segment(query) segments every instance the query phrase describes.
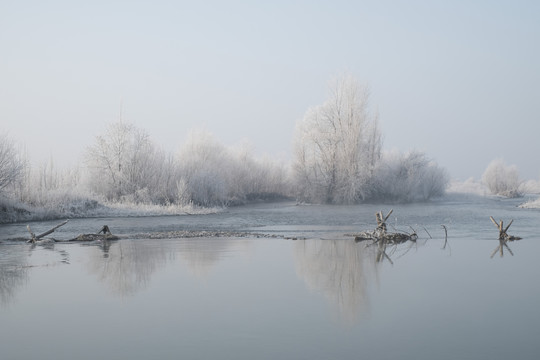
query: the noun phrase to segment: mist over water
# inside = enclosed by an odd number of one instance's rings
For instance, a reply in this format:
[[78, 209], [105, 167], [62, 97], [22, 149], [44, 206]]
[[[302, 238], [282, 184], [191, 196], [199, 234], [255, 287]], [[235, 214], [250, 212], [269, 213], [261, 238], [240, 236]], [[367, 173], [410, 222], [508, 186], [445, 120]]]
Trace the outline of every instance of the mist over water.
[[[355, 242], [352, 233], [375, 228], [375, 212], [390, 209], [381, 205], [345, 206], [299, 206], [288, 202], [232, 208], [220, 214], [207, 215], [73, 220], [53, 234], [56, 239], [70, 238], [73, 234], [95, 232], [105, 223], [123, 239], [109, 242], [28, 244], [15, 238], [28, 236], [23, 225], [1, 225], [0, 252], [0, 341], [5, 358], [86, 359], [115, 356], [120, 359], [172, 358], [295, 359], [361, 358], [446, 359], [467, 358], [476, 359], [537, 358], [540, 353], [536, 338], [540, 328], [540, 313], [535, 310], [540, 299], [540, 288], [537, 284], [539, 244], [536, 232], [540, 211], [515, 207], [517, 200], [458, 196], [438, 202], [393, 206], [394, 212], [388, 221], [389, 231], [417, 231], [420, 239], [382, 248], [368, 242]], [[136, 234], [153, 234], [181, 230], [219, 230], [276, 235], [272, 238], [137, 238]], [[491, 256], [499, 245], [498, 232], [488, 217], [514, 222], [507, 232], [523, 237]], [[45, 230], [56, 222], [35, 223], [31, 227]], [[448, 228], [447, 245], [442, 224]]]

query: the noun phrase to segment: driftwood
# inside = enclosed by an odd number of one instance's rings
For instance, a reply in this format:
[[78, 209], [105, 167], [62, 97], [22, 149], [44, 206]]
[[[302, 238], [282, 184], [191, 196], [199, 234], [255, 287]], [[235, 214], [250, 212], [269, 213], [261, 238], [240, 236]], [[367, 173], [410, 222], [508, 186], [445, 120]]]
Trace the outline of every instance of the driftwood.
[[443, 249], [446, 249], [446, 247], [448, 244], [448, 232], [447, 227], [443, 224], [440, 226], [444, 229], [445, 233], [445, 240], [444, 244]]
[[509, 241], [521, 240], [521, 237], [514, 236], [507, 234], [507, 231], [513, 222], [513, 218], [510, 222], [505, 228], [503, 224], [503, 220], [499, 220], [499, 223], [496, 222], [494, 218], [491, 215], [490, 218], [494, 225], [498, 228], [499, 232], [499, 244], [491, 254], [492, 259], [498, 251], [502, 258], [504, 254], [504, 248], [506, 248], [509, 253], [513, 256], [514, 255], [512, 251], [509, 247], [507, 243]]
[[[52, 239], [52, 241], [57, 242], [87, 241], [110, 240], [117, 240], [120, 238], [117, 236], [112, 234], [109, 227], [105, 224], [98, 233], [92, 234], [81, 234], [74, 238], [66, 240], [60, 240]], [[52, 233], [57, 229], [62, 226], [68, 223], [69, 220], [66, 220], [47, 231], [39, 235], [35, 235], [31, 230], [30, 226], [27, 224], [27, 228], [30, 234], [31, 239], [26, 242], [31, 243], [35, 243], [39, 240]]]
[[38, 240], [52, 233], [57, 229], [62, 226], [68, 223], [69, 220], [67, 220], [59, 224], [47, 231], [41, 234], [37, 235], [34, 234], [31, 230], [30, 225], [27, 225], [27, 230], [29, 231], [31, 238], [28, 242], [33, 243], [34, 243]]
[[76, 238], [68, 240], [69, 241], [87, 241], [108, 240], [117, 240], [120, 238], [119, 237], [112, 234], [108, 226], [104, 225], [101, 229], [100, 231], [95, 234], [81, 234], [76, 237]]
[[358, 242], [368, 240], [372, 240], [376, 242], [383, 241], [387, 243], [394, 244], [402, 243], [408, 241], [415, 241], [418, 237], [414, 229], [412, 234], [403, 233], [395, 232], [397, 233], [387, 232], [387, 227], [386, 222], [393, 211], [392, 208], [386, 216], [384, 216], [384, 212], [380, 211], [375, 214], [377, 223], [377, 228], [372, 231], [366, 231], [359, 233], [355, 235], [355, 241]]
[[505, 228], [503, 225], [503, 220], [500, 220], [498, 224], [492, 216], [491, 215], [490, 218], [494, 225], [498, 228], [499, 232], [499, 240], [510, 241], [521, 240], [521, 237], [514, 236], [510, 235], [507, 234], [507, 231], [512, 224], [513, 222], [513, 218], [510, 222]]

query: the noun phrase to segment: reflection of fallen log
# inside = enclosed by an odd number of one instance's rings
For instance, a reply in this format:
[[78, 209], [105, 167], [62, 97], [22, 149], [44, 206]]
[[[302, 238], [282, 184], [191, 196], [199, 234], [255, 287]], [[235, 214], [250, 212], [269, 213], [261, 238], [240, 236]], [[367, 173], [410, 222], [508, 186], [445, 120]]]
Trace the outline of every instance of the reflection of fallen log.
[[358, 242], [362, 241], [371, 240], [376, 242], [383, 241], [389, 244], [397, 244], [402, 243], [408, 241], [416, 241], [418, 237], [415, 231], [411, 234], [396, 232], [395, 233], [387, 232], [387, 227], [386, 222], [393, 211], [393, 208], [385, 217], [382, 211], [376, 213], [377, 228], [372, 231], [366, 231], [359, 233], [355, 235], [355, 241]]

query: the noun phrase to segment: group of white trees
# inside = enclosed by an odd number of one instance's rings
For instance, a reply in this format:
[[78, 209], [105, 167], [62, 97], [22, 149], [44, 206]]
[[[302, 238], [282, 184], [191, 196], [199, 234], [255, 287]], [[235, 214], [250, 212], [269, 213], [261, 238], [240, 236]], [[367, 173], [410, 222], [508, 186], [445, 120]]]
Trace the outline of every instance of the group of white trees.
[[76, 212], [75, 201], [83, 210], [95, 207], [98, 202], [131, 204], [188, 205], [207, 207], [239, 204], [254, 200], [284, 197], [295, 197], [300, 201], [315, 203], [349, 204], [365, 201], [421, 201], [443, 194], [448, 182], [448, 175], [423, 153], [413, 152], [406, 154], [383, 154], [378, 116], [370, 111], [368, 90], [351, 77], [342, 77], [333, 83], [331, 95], [325, 103], [308, 111], [298, 124], [295, 140], [295, 152], [292, 166], [267, 158], [255, 158], [249, 146], [226, 147], [205, 131], [192, 132], [178, 152], [174, 154], [162, 150], [151, 139], [147, 132], [123, 121], [112, 122], [87, 150], [81, 168], [61, 171], [55, 169], [52, 161], [36, 169], [31, 167], [7, 136], [0, 137], [0, 201], [6, 203], [6, 199], [35, 207], [69, 208]]
[[150, 138], [148, 133], [132, 124], [120, 121], [110, 124], [87, 150], [81, 168], [57, 170], [52, 160], [40, 166], [31, 167], [7, 136], [0, 137], [0, 222], [13, 221], [21, 217], [21, 211], [26, 216], [33, 212], [37, 218], [48, 218], [62, 216], [82, 216], [99, 211], [100, 204], [129, 206], [150, 205], [177, 206], [181, 208], [225, 206], [245, 203], [250, 201], [274, 199], [291, 196], [290, 181], [287, 168], [283, 163], [264, 157], [255, 159], [249, 146], [227, 147], [218, 142], [212, 135], [203, 131], [195, 131], [190, 134], [186, 142], [176, 154], [168, 153], [159, 148]]
[[97, 137], [94, 144], [88, 148], [86, 155], [86, 164], [90, 175], [87, 180], [87, 185], [93, 192], [101, 195], [110, 201], [120, 201], [137, 203], [152, 202], [166, 202], [170, 196], [170, 188], [169, 179], [174, 171], [174, 165], [169, 157], [163, 152], [159, 150], [151, 140], [149, 134], [131, 124], [120, 121], [109, 125], [104, 134]]
[[255, 159], [249, 146], [245, 144], [236, 148], [228, 148], [219, 143], [209, 132], [191, 132], [188, 140], [179, 152], [179, 161], [177, 189], [179, 200], [183, 203], [193, 203], [200, 206], [207, 206], [237, 204], [256, 199], [263, 199], [290, 196], [290, 189], [287, 171], [284, 165], [266, 158], [260, 159]]
[[105, 134], [97, 137], [96, 141], [87, 152], [87, 164], [90, 171], [88, 186], [93, 192], [104, 196], [107, 200], [134, 203], [156, 203], [162, 205], [177, 204], [186, 205], [190, 204], [206, 207], [243, 203], [251, 199], [288, 194], [288, 183], [284, 166], [264, 160], [256, 160], [247, 148], [241, 149], [228, 148], [216, 141], [212, 135], [203, 131], [192, 132], [177, 155], [169, 154], [159, 149], [152, 143], [148, 134], [130, 124], [119, 122], [110, 125]]
[[443, 194], [449, 181], [447, 173], [420, 151], [407, 154], [382, 154], [382, 142], [378, 124], [378, 117], [369, 111], [369, 92], [351, 77], [343, 77], [335, 81], [330, 97], [325, 103], [308, 111], [303, 119], [298, 125], [295, 146], [294, 174], [297, 196], [301, 200], [308, 202], [344, 204], [365, 201], [397, 201], [402, 202], [426, 200]]

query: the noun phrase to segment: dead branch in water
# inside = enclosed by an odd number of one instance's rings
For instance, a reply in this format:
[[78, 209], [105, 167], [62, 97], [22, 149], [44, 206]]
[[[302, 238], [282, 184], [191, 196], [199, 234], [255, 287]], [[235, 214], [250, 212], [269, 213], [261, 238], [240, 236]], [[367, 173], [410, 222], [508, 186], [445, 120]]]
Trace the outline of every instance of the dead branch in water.
[[446, 247], [448, 244], [448, 234], [447, 227], [443, 224], [442, 223], [441, 228], [442, 226], [445, 232], [445, 240], [444, 244], [443, 249], [446, 249]]
[[505, 228], [504, 225], [503, 220], [499, 220], [499, 223], [496, 222], [494, 218], [490, 215], [490, 219], [499, 231], [499, 244], [497, 247], [492, 253], [490, 257], [493, 258], [498, 251], [502, 258], [504, 254], [504, 248], [506, 248], [509, 253], [513, 256], [514, 255], [512, 251], [509, 247], [507, 243], [509, 241], [521, 240], [521, 237], [514, 236], [507, 234], [508, 229], [509, 229], [513, 222], [513, 218]]
[[62, 226], [68, 223], [69, 220], [67, 220], [59, 224], [47, 231], [41, 234], [37, 235], [34, 234], [31, 230], [30, 225], [27, 225], [27, 229], [29, 232], [31, 237], [32, 238], [26, 242], [33, 243], [34, 243], [38, 240], [52, 233], [57, 229]]
[[504, 220], [499, 220], [499, 223], [496, 222], [494, 218], [490, 215], [490, 219], [497, 228], [498, 228], [499, 232], [499, 240], [510, 241], [520, 240], [523, 238], [515, 236], [509, 235], [508, 236], [507, 232], [509, 228], [512, 224], [514, 220], [512, 219], [509, 224], [505, 227], [504, 228], [503, 221]]
[[355, 235], [355, 241], [358, 242], [367, 240], [371, 240], [375, 242], [385, 241], [385, 242], [394, 244], [401, 243], [407, 241], [416, 241], [418, 236], [415, 230], [411, 228], [414, 231], [410, 234], [398, 232], [393, 233], [387, 232], [387, 227], [386, 222], [390, 216], [393, 212], [392, 208], [386, 216], [382, 211], [375, 213], [377, 223], [377, 227], [375, 230], [362, 232]]

